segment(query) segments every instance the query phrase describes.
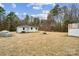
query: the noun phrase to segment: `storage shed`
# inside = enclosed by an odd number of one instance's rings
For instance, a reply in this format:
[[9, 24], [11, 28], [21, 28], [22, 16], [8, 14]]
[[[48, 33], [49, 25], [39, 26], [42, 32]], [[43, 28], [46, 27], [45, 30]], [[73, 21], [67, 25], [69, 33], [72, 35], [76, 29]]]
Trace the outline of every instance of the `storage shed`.
[[75, 36], [79, 37], [79, 23], [71, 23], [73, 24], [68, 24], [68, 36]]
[[25, 25], [23, 26], [18, 26], [17, 28], [17, 32], [20, 33], [31, 32], [37, 32], [38, 31], [38, 27], [31, 26]]

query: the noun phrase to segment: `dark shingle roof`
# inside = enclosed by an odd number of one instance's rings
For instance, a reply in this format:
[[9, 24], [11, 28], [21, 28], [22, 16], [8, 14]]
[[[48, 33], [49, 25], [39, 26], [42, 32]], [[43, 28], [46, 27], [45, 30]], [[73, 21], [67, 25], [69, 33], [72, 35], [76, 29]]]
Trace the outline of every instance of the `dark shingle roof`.
[[19, 27], [30, 28], [28, 27], [33, 27], [35, 26], [24, 25], [22, 26], [17, 26]]

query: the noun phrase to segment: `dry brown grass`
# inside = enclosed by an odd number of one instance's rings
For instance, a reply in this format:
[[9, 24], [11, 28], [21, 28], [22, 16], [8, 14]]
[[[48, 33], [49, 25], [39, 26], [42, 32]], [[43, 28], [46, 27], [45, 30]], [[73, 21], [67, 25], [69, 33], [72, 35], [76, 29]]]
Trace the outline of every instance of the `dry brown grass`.
[[75, 37], [69, 37], [68, 38], [67, 33], [53, 32], [47, 32], [47, 34], [43, 34], [43, 31], [39, 31], [38, 33], [25, 33], [21, 34], [13, 32], [12, 31], [13, 37], [0, 37], [0, 55], [8, 55], [12, 56], [17, 55], [15, 56], [20, 55], [18, 56], [23, 55], [43, 55], [41, 56], [48, 55], [79, 55], [79, 38]]

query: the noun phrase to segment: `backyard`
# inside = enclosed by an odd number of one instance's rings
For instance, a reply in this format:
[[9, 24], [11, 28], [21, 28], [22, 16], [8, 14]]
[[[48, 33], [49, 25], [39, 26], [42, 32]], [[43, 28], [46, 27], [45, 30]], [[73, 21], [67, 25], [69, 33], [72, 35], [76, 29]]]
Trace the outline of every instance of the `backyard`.
[[61, 32], [45, 32], [48, 34], [43, 34], [43, 31], [38, 31], [40, 32], [32, 33], [20, 33], [12, 32], [12, 37], [0, 37], [0, 55], [4, 55], [8, 56], [6, 55], [15, 56], [20, 56], [21, 55], [22, 56], [31, 55], [29, 56], [34, 55], [32, 56], [40, 55], [44, 56], [45, 55], [51, 55], [49, 56], [58, 55], [79, 55], [79, 38], [77, 37], [69, 37], [68, 38], [67, 33]]

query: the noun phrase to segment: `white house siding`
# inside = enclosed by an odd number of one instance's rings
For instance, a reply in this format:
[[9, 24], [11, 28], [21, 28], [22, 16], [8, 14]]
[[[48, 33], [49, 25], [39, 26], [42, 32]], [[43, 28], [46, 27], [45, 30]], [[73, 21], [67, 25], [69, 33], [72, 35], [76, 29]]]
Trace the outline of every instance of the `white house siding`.
[[17, 32], [19, 33], [23, 31], [23, 28], [17, 27]]
[[37, 32], [39, 30], [37, 29], [34, 27], [33, 26], [31, 30], [31, 26], [29, 29], [29, 32]]
[[79, 37], [79, 29], [68, 29], [68, 36], [75, 36]]
[[23, 31], [25, 32], [28, 32], [28, 28], [26, 28], [23, 30], [23, 27], [17, 27], [17, 32], [20, 33]]
[[[38, 27], [36, 30], [36, 27], [32, 27], [28, 26], [30, 27], [17, 27], [17, 32], [20, 33], [23, 31], [26, 32], [37, 32], [38, 31]], [[24, 29], [23, 30], [23, 28], [24, 28]], [[32, 29], [31, 30], [31, 28], [32, 28]]]
[[79, 37], [79, 23], [75, 23], [73, 24], [69, 24], [68, 27], [68, 36], [75, 36]]
[[23, 31], [28, 32], [29, 31], [28, 28], [24, 28], [26, 29]]

